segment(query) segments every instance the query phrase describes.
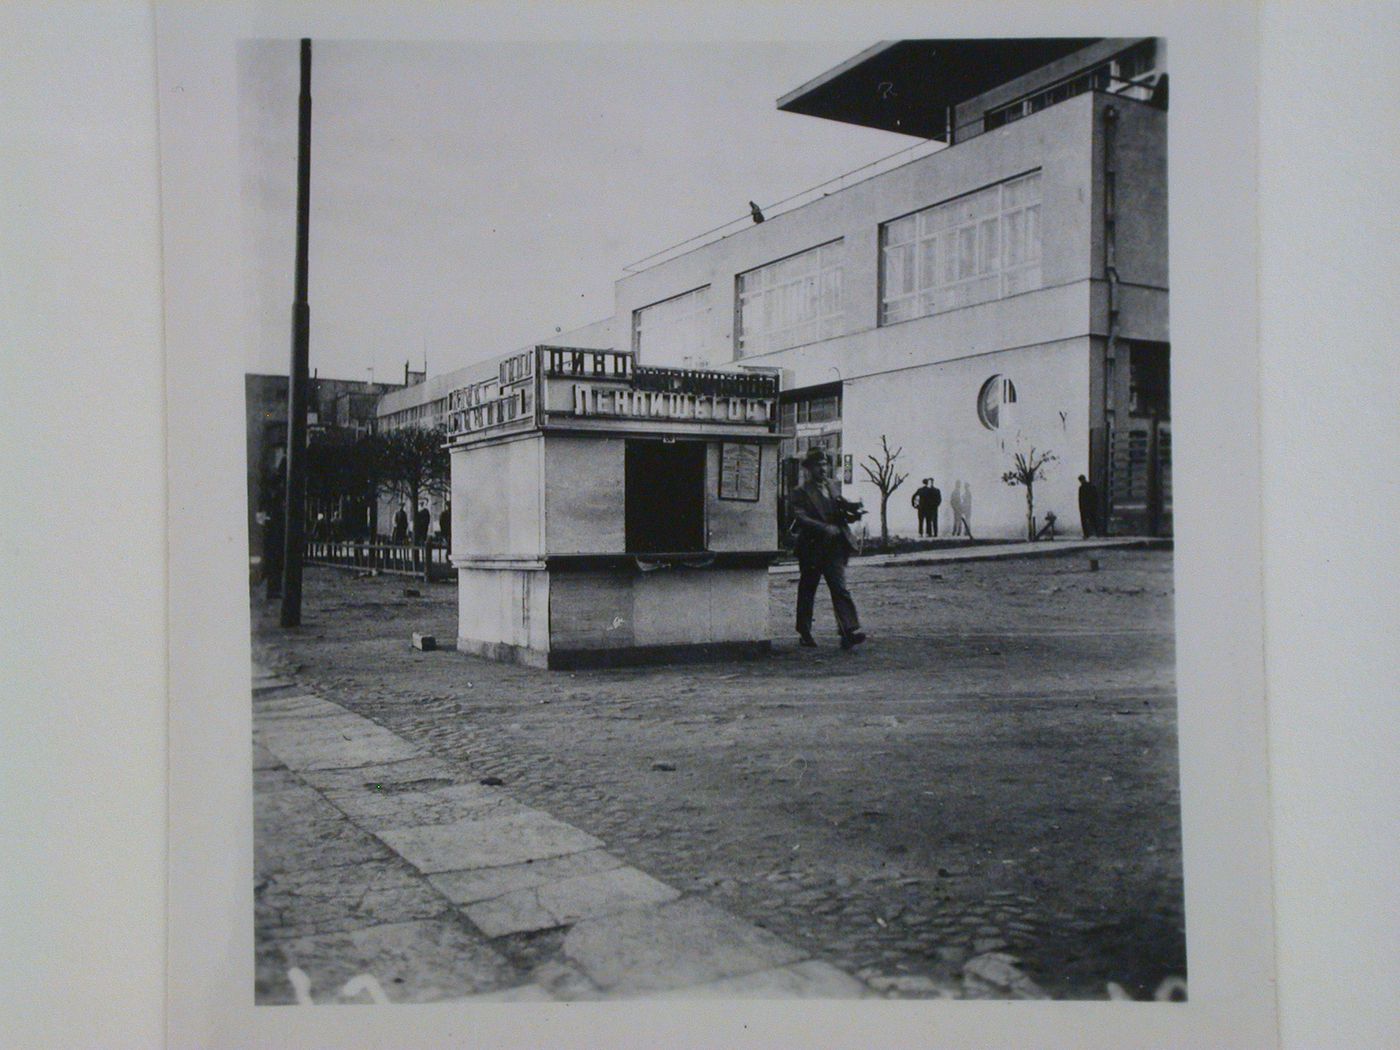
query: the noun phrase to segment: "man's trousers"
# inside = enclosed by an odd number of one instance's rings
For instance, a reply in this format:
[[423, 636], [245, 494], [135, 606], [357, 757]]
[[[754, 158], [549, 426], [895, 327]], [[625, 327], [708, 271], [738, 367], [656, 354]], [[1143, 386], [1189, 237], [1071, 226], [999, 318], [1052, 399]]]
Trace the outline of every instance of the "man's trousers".
[[810, 633], [812, 625], [816, 590], [819, 580], [824, 577], [831, 595], [833, 609], [839, 630], [843, 638], [860, 629], [858, 614], [852, 597], [845, 581], [846, 564], [844, 559], [833, 558], [823, 561], [801, 562], [797, 601], [796, 626], [799, 634]]

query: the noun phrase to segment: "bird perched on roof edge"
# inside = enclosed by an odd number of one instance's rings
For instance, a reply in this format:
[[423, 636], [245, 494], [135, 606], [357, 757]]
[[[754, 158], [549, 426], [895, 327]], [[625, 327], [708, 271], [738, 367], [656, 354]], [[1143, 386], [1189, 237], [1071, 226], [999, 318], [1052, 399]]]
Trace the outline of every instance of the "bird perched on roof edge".
[[759, 206], [755, 202], [751, 201], [749, 203], [752, 218], [755, 223], [761, 223], [766, 220]]

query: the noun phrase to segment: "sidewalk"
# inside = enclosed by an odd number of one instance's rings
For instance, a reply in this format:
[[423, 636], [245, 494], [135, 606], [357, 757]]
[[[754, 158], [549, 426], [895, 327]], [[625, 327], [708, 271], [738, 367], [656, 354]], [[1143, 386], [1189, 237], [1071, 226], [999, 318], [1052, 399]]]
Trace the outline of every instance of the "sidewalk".
[[[1173, 541], [1169, 538], [1135, 537], [1107, 537], [1090, 539], [1060, 539], [1031, 542], [1014, 540], [1002, 543], [950, 546], [947, 550], [928, 549], [895, 554], [855, 555], [849, 559], [849, 566], [916, 566], [988, 560], [1001, 560], [1021, 558], [1062, 556], [1103, 549], [1170, 549]], [[799, 571], [796, 561], [774, 564], [769, 571], [773, 575], [795, 574]]]
[[460, 763], [422, 752], [389, 730], [256, 667], [253, 676], [254, 740], [256, 1001], [261, 1004], [715, 997], [734, 998], [855, 998], [875, 995], [866, 985], [771, 934], [622, 863], [597, 838], [514, 800]]

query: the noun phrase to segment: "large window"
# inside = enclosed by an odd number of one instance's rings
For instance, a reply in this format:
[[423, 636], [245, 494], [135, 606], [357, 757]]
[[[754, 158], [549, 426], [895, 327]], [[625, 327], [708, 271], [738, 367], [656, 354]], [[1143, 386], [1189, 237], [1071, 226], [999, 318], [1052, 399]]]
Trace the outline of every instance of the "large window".
[[710, 287], [705, 286], [683, 294], [634, 311], [632, 346], [644, 363], [684, 367], [707, 367], [710, 363]]
[[1038, 171], [917, 212], [884, 225], [881, 232], [882, 324], [889, 324], [980, 303], [1038, 288], [1041, 284], [1041, 177]]
[[843, 334], [841, 241], [838, 240], [741, 274], [737, 278], [735, 358], [790, 348]]

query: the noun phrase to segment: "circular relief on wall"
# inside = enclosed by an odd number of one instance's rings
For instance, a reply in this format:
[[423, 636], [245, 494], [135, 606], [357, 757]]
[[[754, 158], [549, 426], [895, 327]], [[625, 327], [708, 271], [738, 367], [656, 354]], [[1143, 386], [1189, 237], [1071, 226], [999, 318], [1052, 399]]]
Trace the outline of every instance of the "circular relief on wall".
[[1000, 374], [993, 374], [982, 386], [978, 394], [977, 405], [978, 416], [983, 426], [991, 430], [997, 430], [1002, 417], [1002, 406], [1015, 403], [1017, 399], [1015, 387], [1011, 380]]

